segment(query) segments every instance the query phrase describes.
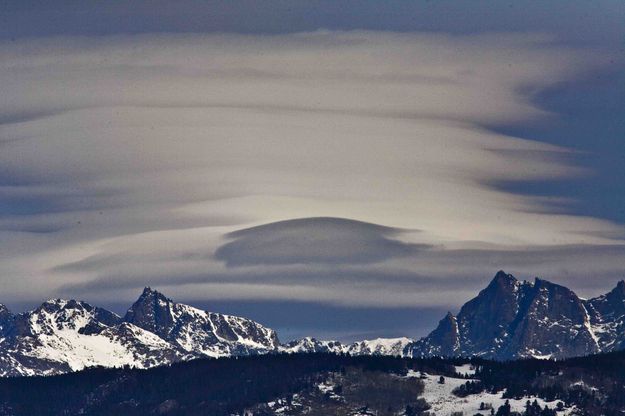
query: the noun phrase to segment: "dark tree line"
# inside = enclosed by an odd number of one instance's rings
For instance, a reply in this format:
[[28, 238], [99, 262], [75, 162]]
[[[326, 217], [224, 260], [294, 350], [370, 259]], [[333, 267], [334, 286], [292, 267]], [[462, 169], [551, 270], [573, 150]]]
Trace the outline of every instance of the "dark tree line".
[[216, 359], [200, 359], [147, 370], [94, 368], [75, 373], [49, 377], [28, 377], [0, 379], [0, 415], [45, 415], [76, 414], [103, 415], [119, 414], [130, 415], [143, 415], [161, 411], [169, 415], [219, 415], [235, 413], [257, 403], [267, 402], [277, 397], [288, 396], [321, 382], [327, 373], [344, 371], [345, 367], [356, 367], [366, 371], [379, 371], [406, 375], [407, 369], [452, 374], [454, 368], [440, 359], [418, 361], [393, 357], [366, 356], [354, 357], [347, 355], [323, 354], [275, 354], [271, 355]]
[[[50, 377], [29, 377], [0, 379], [0, 415], [109, 415], [113, 414], [144, 415], [156, 412], [172, 415], [212, 415], [235, 414], [256, 404], [270, 401], [278, 397], [287, 397], [322, 382], [329, 372], [344, 372], [346, 367], [404, 375], [409, 370], [439, 375], [443, 378], [455, 376], [455, 366], [468, 360], [448, 360], [440, 358], [423, 359], [371, 356], [354, 357], [347, 355], [321, 354], [301, 354], [285, 355], [277, 354], [237, 358], [196, 360], [148, 370], [95, 368], [75, 373]], [[460, 396], [474, 394], [482, 391], [497, 392], [506, 389], [506, 397], [518, 399], [530, 395], [541, 397], [549, 401], [556, 400], [568, 406], [575, 405], [586, 415], [621, 415], [625, 405], [625, 351], [560, 361], [529, 360], [498, 362], [475, 359], [469, 360], [477, 369], [473, 378], [480, 381], [468, 380], [454, 392]], [[532, 402], [525, 410], [525, 416], [553, 416], [555, 409], [538, 409]], [[509, 407], [503, 406], [492, 410], [493, 415], [507, 416], [510, 411]], [[407, 413], [416, 413], [424, 409], [407, 409]], [[492, 412], [486, 409], [482, 414], [487, 415]]]

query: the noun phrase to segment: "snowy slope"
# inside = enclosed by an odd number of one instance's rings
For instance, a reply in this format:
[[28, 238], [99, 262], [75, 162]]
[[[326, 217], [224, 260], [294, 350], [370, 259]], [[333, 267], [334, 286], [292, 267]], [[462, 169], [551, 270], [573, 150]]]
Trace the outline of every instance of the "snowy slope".
[[[330, 374], [310, 390], [303, 390], [293, 395], [291, 399], [283, 397], [261, 404], [250, 410], [248, 414], [289, 415], [318, 414], [342, 414], [376, 416], [379, 410], [372, 406], [363, 406], [366, 402], [366, 396], [358, 389], [368, 385], [366, 373], [354, 373], [357, 377], [346, 376], [348, 372]], [[536, 403], [543, 409], [546, 405], [551, 409], [557, 408], [558, 401], [547, 401], [539, 397], [531, 395], [519, 398], [507, 399], [503, 397], [505, 390], [494, 393], [483, 392], [460, 397], [454, 395], [454, 390], [469, 381], [474, 382], [479, 380], [444, 376], [444, 383], [439, 383], [441, 375], [424, 373], [411, 370], [404, 376], [386, 374], [390, 378], [417, 378], [425, 384], [423, 392], [414, 396], [414, 401], [420, 397], [431, 407], [425, 414], [439, 416], [450, 416], [459, 414], [469, 416], [478, 414], [489, 415], [491, 407], [495, 412], [507, 401], [512, 412], [524, 413], [527, 402]], [[456, 371], [461, 374], [472, 374], [476, 370], [468, 364], [456, 366]], [[563, 408], [558, 412], [559, 416], [575, 414], [576, 408], [566, 406], [562, 402]], [[389, 379], [380, 378], [378, 373], [377, 382], [388, 383]], [[398, 394], [395, 400], [406, 400], [406, 396]], [[401, 411], [394, 414], [399, 416], [405, 414]]]
[[182, 352], [157, 336], [133, 325], [122, 322], [120, 317], [102, 309], [93, 307], [87, 303], [71, 300], [54, 299], [46, 302], [33, 311], [16, 316], [7, 336], [0, 345], [0, 375], [46, 375], [78, 370], [91, 366], [119, 367], [126, 365], [143, 368], [170, 362], [186, 357]]
[[[473, 415], [477, 413], [487, 414], [485, 410], [480, 410], [480, 404], [483, 403], [490, 405], [496, 410], [508, 400], [512, 411], [520, 412], [524, 412], [527, 400], [531, 402], [536, 400], [541, 407], [548, 406], [552, 409], [556, 407], [557, 401], [547, 402], [540, 398], [533, 396], [529, 396], [519, 399], [506, 399], [502, 398], [503, 391], [495, 394], [484, 392], [467, 396], [463, 398], [455, 396], [452, 392], [454, 389], [466, 383], [467, 379], [459, 378], [445, 377], [445, 384], [439, 384], [439, 375], [427, 375], [422, 380], [424, 383], [424, 392], [422, 396], [431, 407], [430, 412], [434, 413], [438, 416], [448, 416], [455, 412], [462, 412], [466, 415]], [[558, 415], [567, 415], [573, 412], [574, 408], [567, 408]], [[418, 372], [410, 371], [406, 377], [420, 377]]]

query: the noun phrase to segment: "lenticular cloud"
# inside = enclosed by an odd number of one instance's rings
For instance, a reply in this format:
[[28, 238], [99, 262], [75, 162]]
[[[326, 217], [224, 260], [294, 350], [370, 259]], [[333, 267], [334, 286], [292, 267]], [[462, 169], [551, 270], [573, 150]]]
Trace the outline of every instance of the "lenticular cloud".
[[[385, 276], [405, 274], [407, 255], [423, 258], [430, 251], [465, 242], [516, 247], [620, 244], [610, 237], [620, 231], [615, 225], [595, 219], [562, 214], [550, 200], [519, 195], [491, 185], [511, 181], [562, 179], [587, 173], [571, 164], [569, 150], [496, 133], [483, 126], [525, 122], [550, 116], [532, 105], [527, 94], [594, 69], [593, 57], [562, 48], [545, 36], [500, 34], [450, 37], [440, 35], [318, 32], [280, 36], [200, 35], [157, 35], [25, 40], [0, 45], [0, 149], [1, 182], [0, 240], [3, 246], [0, 274], [6, 295], [20, 298], [25, 288], [38, 287], [27, 296], [36, 297], [66, 288], [88, 287], [85, 282], [125, 282], [124, 286], [143, 286], [159, 276], [169, 276], [169, 284], [193, 284], [193, 292], [235, 297], [243, 292], [268, 297], [325, 300], [329, 295], [318, 279], [296, 277], [315, 274], [305, 263], [335, 264], [330, 245], [321, 247], [331, 233], [312, 240], [300, 236], [282, 241], [290, 251], [253, 251], [258, 235], [231, 243], [225, 236], [232, 231], [295, 218], [340, 217], [409, 230], [393, 240], [362, 228], [348, 257], [352, 275], [359, 263], [376, 264], [381, 298], [391, 303], [402, 285], [384, 285]], [[257, 280], [239, 270], [225, 283], [234, 266], [276, 266], [279, 270], [259, 270]], [[364, 299], [355, 289], [332, 291], [332, 301]], [[292, 276], [290, 291], [262, 279], [271, 274]], [[434, 276], [455, 272], [423, 265], [421, 272]], [[110, 285], [110, 296], [120, 296], [125, 289]], [[365, 250], [380, 244], [375, 256]], [[410, 288], [420, 281], [406, 276]]]

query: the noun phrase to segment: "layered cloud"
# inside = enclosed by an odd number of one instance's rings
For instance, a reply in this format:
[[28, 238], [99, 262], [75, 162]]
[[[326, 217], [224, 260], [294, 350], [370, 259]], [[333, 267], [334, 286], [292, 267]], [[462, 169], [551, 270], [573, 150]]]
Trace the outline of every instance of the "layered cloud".
[[[623, 270], [622, 227], [599, 219], [566, 214], [567, 200], [531, 197], [508, 192], [503, 184], [516, 181], [565, 180], [588, 173], [574, 164], [575, 154], [568, 149], [493, 132], [488, 126], [529, 122], [551, 116], [531, 104], [532, 93], [599, 69], [604, 58], [598, 53], [569, 49], [541, 34], [496, 34], [468, 36], [358, 32], [317, 32], [276, 36], [202, 35], [153, 35], [22, 40], [0, 44], [0, 278], [6, 298], [28, 300], [56, 293], [66, 296], [132, 297], [144, 285], [168, 286], [182, 297], [245, 299], [287, 299], [382, 306], [445, 305], [461, 301], [500, 267], [526, 275], [544, 274], [557, 280], [568, 279], [591, 291], [602, 289]], [[601, 264], [588, 263], [601, 255]]]

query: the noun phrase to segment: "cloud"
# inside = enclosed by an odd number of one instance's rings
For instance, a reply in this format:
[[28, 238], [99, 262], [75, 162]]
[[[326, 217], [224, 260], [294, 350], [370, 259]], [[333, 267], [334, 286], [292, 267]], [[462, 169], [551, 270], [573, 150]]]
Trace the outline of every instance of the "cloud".
[[[180, 298], [216, 300], [225, 299], [316, 301], [347, 307], [362, 307], [391, 308], [420, 306], [449, 307], [460, 304], [472, 297], [488, 283], [497, 268], [501, 267], [522, 279], [532, 279], [537, 275], [573, 288], [582, 296], [595, 296], [604, 292], [622, 278], [625, 267], [625, 245], [612, 245], [504, 247], [470, 243], [454, 247], [439, 246], [423, 248], [407, 256], [391, 257], [371, 263], [354, 262], [349, 264], [335, 262], [332, 258], [325, 262], [278, 264], [248, 264], [231, 267], [209, 255], [199, 255], [188, 250], [198, 244], [188, 234], [180, 232], [178, 237], [169, 232], [161, 235], [168, 238], [168, 248], [154, 251], [146, 247], [139, 251], [139, 241], [106, 250], [107, 256], [97, 255], [63, 267], [61, 271], [74, 273], [78, 276], [94, 275], [93, 279], [67, 284], [61, 289], [63, 293], [96, 294], [103, 299], [120, 300], [120, 293], [130, 301], [146, 282]], [[309, 247], [294, 245], [289, 254], [296, 259], [306, 258]], [[151, 235], [146, 241], [157, 247], [164, 247], [158, 240], [159, 236]], [[284, 227], [282, 223], [268, 225], [261, 228]], [[297, 238], [305, 238], [307, 227], [302, 227], [303, 233]], [[296, 227], [289, 227], [292, 233], [297, 234]], [[219, 246], [221, 240], [217, 239], [211, 243]], [[357, 226], [355, 232], [365, 227]]]
[[313, 263], [332, 264], [352, 264], [375, 263], [391, 258], [411, 255], [427, 245], [407, 244], [389, 237], [398, 234], [400, 230], [358, 221], [336, 218], [305, 218], [274, 223], [237, 231], [226, 235], [234, 240], [219, 247], [215, 253], [216, 258], [225, 262], [229, 266], [272, 264], [309, 264]]
[[[531, 104], [531, 93], [596, 70], [602, 54], [568, 48], [542, 34], [444, 35], [322, 31], [276, 36], [209, 35], [155, 35], [29, 39], [0, 44], [0, 264], [4, 296], [21, 301], [55, 294], [121, 297], [146, 284], [166, 284], [186, 295], [197, 293], [228, 298], [301, 299], [349, 304], [404, 305], [411, 303], [442, 304], [480, 287], [478, 280], [509, 264], [523, 273], [561, 270], [607, 252], [605, 271], [618, 272], [622, 226], [599, 219], [566, 214], [566, 201], [530, 197], [510, 192], [499, 184], [517, 181], [565, 180], [589, 173], [577, 167], [571, 150], [494, 132], [483, 126], [522, 123], [553, 117]], [[448, 249], [460, 243], [473, 250], [486, 244], [491, 248], [469, 254]], [[570, 255], [561, 247], [585, 247], [576, 256]], [[514, 262], [520, 246], [528, 264]], [[319, 216], [358, 220], [310, 220]], [[541, 253], [553, 253], [553, 261], [542, 260]]]

